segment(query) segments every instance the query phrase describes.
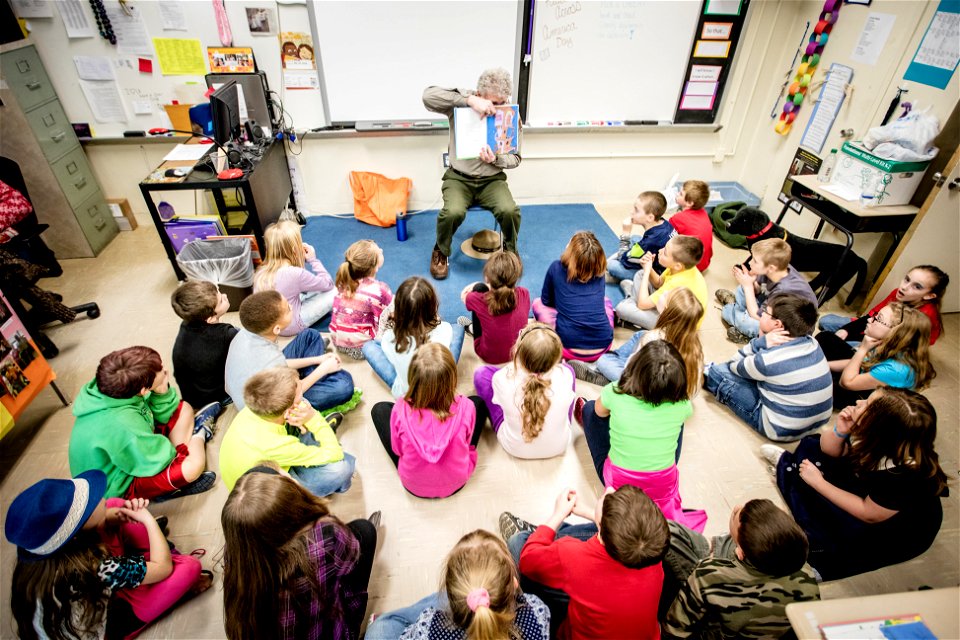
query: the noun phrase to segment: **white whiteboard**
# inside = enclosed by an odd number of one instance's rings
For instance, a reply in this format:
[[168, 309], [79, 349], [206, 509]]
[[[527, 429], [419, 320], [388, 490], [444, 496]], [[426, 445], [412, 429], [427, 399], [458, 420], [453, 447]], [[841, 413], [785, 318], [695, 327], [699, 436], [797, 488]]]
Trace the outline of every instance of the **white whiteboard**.
[[[125, 55], [98, 34], [91, 38], [69, 39], [59, 11], [54, 7], [51, 18], [29, 18], [31, 33], [26, 43], [34, 43], [70, 122], [90, 123], [97, 137], [121, 136], [125, 130], [146, 130], [156, 127], [169, 127], [170, 123], [162, 105], [177, 100], [183, 104], [200, 102], [207, 88], [203, 76], [162, 76], [156, 55]], [[325, 124], [320, 90], [285, 91], [283, 87], [277, 30], [308, 31], [306, 7], [280, 5], [270, 0], [245, 2], [227, 1], [225, 5], [233, 36], [234, 47], [252, 47], [258, 67], [266, 72], [270, 88], [277, 92], [298, 130]], [[79, 85], [73, 56], [101, 56], [110, 60], [126, 116], [123, 122], [98, 123]], [[211, 1], [182, 0], [173, 2], [183, 10], [187, 30], [165, 30], [157, 1], [135, 2], [135, 6], [142, 16], [149, 38], [199, 39], [205, 59], [207, 46], [221, 46]], [[261, 36], [250, 34], [244, 10], [248, 7], [264, 7], [272, 11], [276, 22], [273, 34]], [[140, 57], [152, 59], [153, 73], [140, 73], [137, 62]], [[152, 113], [139, 115], [135, 113], [135, 101], [150, 103]], [[90, 4], [84, 0], [80, 5], [90, 24], [96, 28]], [[115, 0], [105, 0], [107, 6], [119, 5]]]
[[515, 86], [520, 33], [518, 26], [522, 3], [517, 0], [403, 1], [382, 0], [366, 2], [311, 0], [319, 62], [322, 66], [322, 78], [331, 122], [438, 118], [424, 109], [421, 99], [423, 90], [430, 85], [473, 89], [480, 74], [486, 68], [503, 67], [512, 73]]
[[548, 2], [537, 0], [535, 6], [527, 119], [527, 125], [542, 126], [554, 121], [637, 120], [670, 121], [674, 115], [701, 9], [700, 0], [625, 1], [585, 0], [570, 2]]

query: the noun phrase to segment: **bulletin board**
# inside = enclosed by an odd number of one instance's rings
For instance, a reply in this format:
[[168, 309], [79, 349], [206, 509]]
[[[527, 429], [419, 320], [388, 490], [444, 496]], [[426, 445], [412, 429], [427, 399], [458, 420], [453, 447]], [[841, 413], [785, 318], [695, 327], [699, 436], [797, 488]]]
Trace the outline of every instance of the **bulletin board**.
[[[32, 11], [45, 14], [26, 18], [30, 31], [28, 41], [36, 46], [70, 122], [89, 123], [95, 137], [118, 137], [125, 131], [171, 126], [163, 106], [176, 100], [185, 105], [200, 102], [207, 87], [203, 76], [211, 70], [206, 48], [223, 46], [212, 0], [133, 0], [126, 3], [128, 17], [119, 2], [108, 0], [102, 2], [116, 34], [128, 36], [115, 45], [100, 36], [90, 2], [77, 0], [54, 2], [34, 0], [13, 0], [14, 9], [21, 16]], [[309, 34], [306, 7], [302, 4], [229, 0], [223, 4], [234, 47], [251, 47], [258, 67], [266, 73], [270, 89], [276, 92], [294, 126], [299, 129], [322, 126], [325, 122], [322, 99], [316, 80], [311, 83], [307, 77], [317, 73], [299, 69], [287, 73], [281, 58], [280, 32]], [[84, 87], [79, 79], [74, 56], [84, 56], [101, 66], [87, 69], [87, 74], [109, 73], [115, 79], [123, 120], [99, 122]], [[69, 37], [68, 28], [76, 31], [78, 17], [82, 17], [92, 30], [92, 37]], [[109, 85], [110, 81], [91, 81], [96, 89]], [[202, 56], [199, 66], [191, 54], [199, 50]], [[301, 85], [287, 89], [288, 83]]]

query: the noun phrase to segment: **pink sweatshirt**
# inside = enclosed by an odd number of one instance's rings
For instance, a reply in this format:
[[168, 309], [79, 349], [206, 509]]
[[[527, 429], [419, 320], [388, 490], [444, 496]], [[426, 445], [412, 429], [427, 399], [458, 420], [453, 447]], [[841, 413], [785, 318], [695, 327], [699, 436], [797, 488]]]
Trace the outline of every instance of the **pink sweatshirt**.
[[413, 409], [403, 397], [397, 401], [391, 413], [391, 442], [393, 451], [399, 456], [398, 472], [403, 485], [410, 493], [423, 498], [440, 498], [449, 496], [466, 484], [475, 469], [477, 457], [476, 449], [470, 444], [475, 422], [475, 407], [472, 401], [463, 395], [457, 395], [451, 408], [451, 415], [441, 422], [430, 410]]

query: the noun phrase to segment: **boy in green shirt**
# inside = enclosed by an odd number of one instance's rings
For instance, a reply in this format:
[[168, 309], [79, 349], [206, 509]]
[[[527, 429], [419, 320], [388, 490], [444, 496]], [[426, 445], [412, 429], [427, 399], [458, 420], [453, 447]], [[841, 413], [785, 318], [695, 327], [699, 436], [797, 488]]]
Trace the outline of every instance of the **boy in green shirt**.
[[207, 405], [195, 413], [191, 406], [181, 400], [158, 353], [149, 347], [135, 346], [110, 353], [100, 361], [95, 378], [84, 386], [74, 403], [73, 412], [76, 417], [69, 444], [69, 462], [73, 477], [92, 468], [103, 471], [107, 477], [106, 497], [166, 499], [199, 493], [212, 488], [217, 474], [206, 470], [205, 445], [212, 436], [221, 405], [215, 402]]
[[273, 461], [308, 490], [319, 496], [345, 492], [350, 488], [356, 459], [342, 450], [334, 432], [344, 416], [335, 412], [325, 418], [304, 399], [297, 370], [287, 367], [274, 367], [252, 375], [244, 386], [245, 408], [236, 416], [222, 442], [219, 457], [221, 473], [227, 487], [230, 491], [240, 476], [263, 461]]

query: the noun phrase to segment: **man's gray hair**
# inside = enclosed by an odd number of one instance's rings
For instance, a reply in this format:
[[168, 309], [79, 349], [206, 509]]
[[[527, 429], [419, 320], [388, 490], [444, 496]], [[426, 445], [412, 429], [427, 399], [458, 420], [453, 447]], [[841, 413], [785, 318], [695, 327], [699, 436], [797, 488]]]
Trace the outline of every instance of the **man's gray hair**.
[[510, 98], [512, 94], [512, 85], [510, 73], [506, 69], [500, 68], [492, 68], [484, 71], [478, 79], [477, 88], [477, 93], [482, 96], [485, 95], [493, 95], [501, 97]]

